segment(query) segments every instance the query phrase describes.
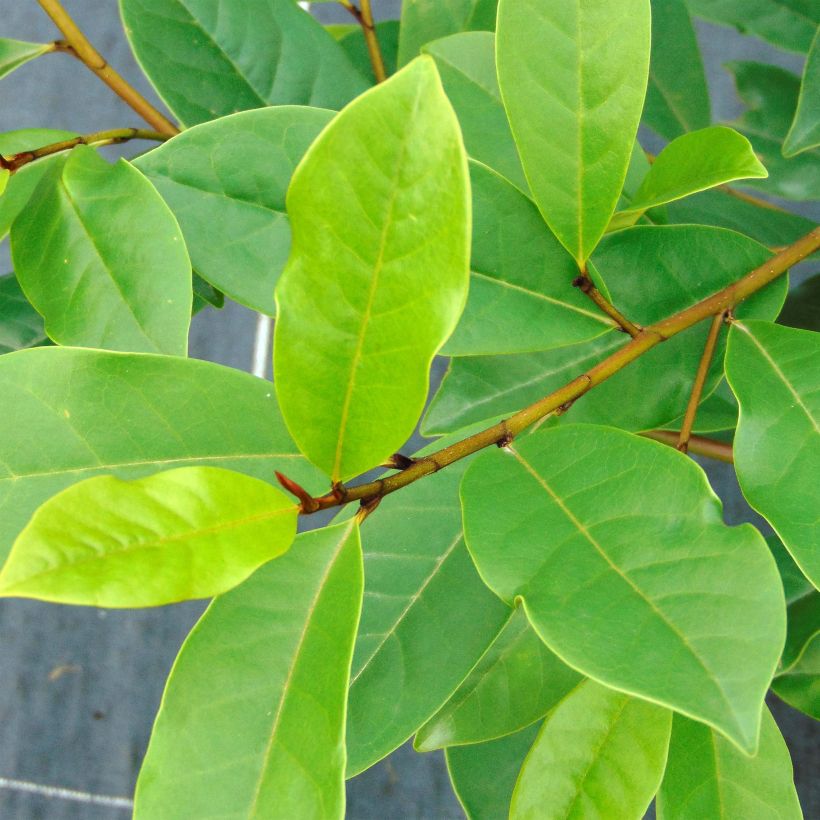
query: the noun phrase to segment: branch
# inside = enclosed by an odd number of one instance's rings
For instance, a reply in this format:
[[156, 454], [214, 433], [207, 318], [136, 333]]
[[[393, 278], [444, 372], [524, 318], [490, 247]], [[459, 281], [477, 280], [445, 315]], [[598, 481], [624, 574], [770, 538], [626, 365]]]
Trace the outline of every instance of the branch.
[[572, 282], [573, 286], [578, 288], [584, 293], [597, 305], [600, 310], [614, 320], [619, 329], [628, 334], [634, 338], [640, 333], [641, 328], [630, 321], [607, 300], [594, 285], [587, 272], [585, 271]]
[[[693, 435], [688, 438], [688, 451], [692, 453], [727, 463], [733, 463], [733, 448], [731, 444], [704, 437]], [[641, 433], [643, 436], [667, 445], [671, 447], [677, 447], [680, 435], [677, 431], [666, 430], [655, 430]]]
[[[725, 288], [690, 307], [643, 329], [629, 342], [589, 370], [562, 387], [503, 421], [427, 456], [418, 459], [398, 473], [366, 483], [350, 487], [336, 485], [330, 493], [312, 500], [315, 510], [333, 508], [358, 500], [367, 505], [455, 462], [490, 446], [503, 446], [532, 424], [557, 411], [565, 411], [581, 396], [619, 371], [657, 345], [707, 318], [724, 313], [783, 274], [787, 270], [820, 247], [820, 226], [759, 267]], [[301, 513], [310, 513], [303, 505]]]
[[151, 104], [109, 65], [89, 41], [63, 7], [59, 0], [38, 0], [40, 5], [64, 36], [65, 41], [56, 43], [55, 50], [68, 52], [79, 59], [154, 129], [169, 136], [179, 133], [179, 129]]
[[383, 82], [387, 76], [383, 57], [374, 22], [370, 0], [360, 0], [361, 8], [355, 6], [351, 0], [338, 0], [351, 14], [361, 26], [363, 32], [375, 79], [377, 83]]
[[6, 157], [0, 156], [0, 167], [8, 170], [13, 173], [23, 166], [37, 159], [70, 149], [78, 145], [104, 145], [120, 143], [133, 139], [164, 141], [170, 136], [160, 132], [134, 128], [125, 128], [102, 131], [57, 142], [31, 150], [17, 153]]

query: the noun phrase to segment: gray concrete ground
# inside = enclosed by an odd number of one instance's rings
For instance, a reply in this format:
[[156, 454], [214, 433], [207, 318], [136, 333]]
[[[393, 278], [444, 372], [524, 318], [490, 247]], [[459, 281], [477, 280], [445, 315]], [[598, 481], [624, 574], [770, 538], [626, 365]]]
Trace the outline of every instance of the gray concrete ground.
[[[20, 601], [0, 602], [0, 776], [108, 795], [130, 796], [166, 676], [179, 645], [203, 608], [199, 603], [145, 611], [100, 611]], [[0, 83], [0, 131], [47, 126], [82, 132], [138, 124], [135, 116], [78, 63], [60, 54], [38, 60]], [[439, 754], [419, 756], [407, 746], [349, 784], [349, 817], [355, 820], [374, 818], [457, 818], [463, 816], [452, 794]], [[255, 318], [248, 310], [229, 304], [223, 312], [207, 311], [194, 319], [191, 342], [192, 355], [246, 370], [250, 366]], [[67, 0], [67, 6], [103, 54], [146, 95], [154, 96], [135, 65], [120, 30], [115, 0]], [[740, 57], [775, 61], [797, 71], [800, 61], [753, 42], [745, 42], [725, 31], [703, 26], [701, 31], [709, 72], [716, 90], [715, 114], [732, 115], [738, 108], [729, 80], [719, 67], [722, 62]], [[0, 788], [0, 818], [64, 820], [117, 820], [128, 815], [123, 809], [78, 803]], [[817, 730], [806, 720], [778, 703], [773, 705], [792, 749], [806, 816], [820, 816], [820, 789], [810, 779], [818, 770]], [[35, 4], [2, 0], [0, 36], [39, 41], [54, 39], [54, 30]], [[731, 469], [709, 466], [712, 480], [726, 502], [729, 521], [746, 520], [749, 514], [737, 490]], [[393, 17], [400, 0], [375, 0], [378, 11]], [[344, 20], [344, 12], [326, 6], [320, 13]], [[8, 269], [6, 248], [0, 249], [2, 272]]]

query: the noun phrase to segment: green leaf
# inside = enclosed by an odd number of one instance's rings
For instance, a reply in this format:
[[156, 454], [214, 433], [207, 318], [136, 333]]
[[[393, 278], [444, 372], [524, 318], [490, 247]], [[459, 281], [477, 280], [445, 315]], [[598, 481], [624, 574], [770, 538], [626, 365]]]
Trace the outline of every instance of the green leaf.
[[219, 309], [224, 308], [224, 294], [215, 288], [195, 273], [194, 272], [192, 284], [193, 296], [192, 314], [195, 314], [209, 306]]
[[44, 316], [48, 336], [59, 344], [142, 352], [156, 352], [185, 355], [192, 306], [191, 267], [184, 242], [175, 218], [150, 183], [124, 159], [111, 166], [90, 147], [80, 146], [72, 150], [62, 166], [55, 164], [41, 181], [31, 201], [15, 221], [11, 233], [12, 256], [18, 281], [34, 307]]
[[27, 62], [43, 54], [53, 50], [53, 45], [26, 42], [10, 39], [0, 38], [0, 78], [4, 77]]
[[813, 589], [809, 589], [805, 594], [790, 602], [787, 611], [788, 623], [787, 638], [781, 661], [781, 672], [787, 672], [799, 663], [811, 644], [820, 634], [820, 593]]
[[[612, 301], [628, 318], [644, 326], [656, 322], [703, 299], [771, 258], [761, 246], [746, 237], [725, 230], [698, 226], [639, 226], [606, 236], [592, 261], [609, 291]], [[424, 433], [449, 432], [476, 422], [517, 411], [570, 381], [626, 343], [624, 334], [613, 331], [589, 342], [531, 354], [455, 359], [423, 422]], [[659, 428], [681, 415], [687, 403], [708, 330], [705, 322], [663, 342], [574, 403], [569, 419], [605, 423], [637, 431]], [[788, 284], [783, 277], [739, 306], [737, 316], [774, 319], [782, 306]], [[722, 333], [704, 393], [708, 396], [721, 379], [725, 337]], [[646, 299], [646, 281], [652, 282], [652, 300]]]
[[37, 508], [47, 499], [68, 486], [97, 474], [112, 474], [122, 479], [135, 479], [167, 468], [187, 466], [218, 466], [269, 480], [278, 469], [305, 486], [318, 485], [319, 474], [299, 454], [286, 432], [269, 382], [211, 363], [187, 359], [53, 347], [22, 351], [0, 357], [0, 415], [13, 435], [0, 438], [0, 558], [5, 558], [12, 542]]
[[4, 193], [11, 175], [9, 170], [2, 168], [0, 171], [0, 196]]
[[660, 135], [671, 140], [686, 132], [706, 128], [711, 120], [709, 94], [702, 60], [695, 31], [684, 0], [655, 0], [652, 4], [652, 46], [648, 86], [643, 116], [643, 120]]
[[286, 201], [294, 232], [291, 255], [276, 292], [278, 311], [274, 350], [276, 387], [284, 418], [301, 450], [334, 480], [344, 480], [372, 468], [394, 453], [409, 437], [425, 404], [431, 359], [455, 327], [466, 300], [469, 272], [470, 212], [467, 163], [456, 119], [442, 88], [432, 59], [424, 56], [386, 82], [360, 97], [335, 119], [312, 146], [295, 172]]
[[820, 109], [820, 27], [815, 36], [805, 65], [795, 117], [783, 145], [783, 152], [786, 157], [791, 157], [808, 149], [820, 146], [820, 119], [817, 114]]
[[340, 818], [344, 817], [345, 701], [352, 648], [361, 604], [362, 568], [358, 529], [352, 522], [300, 535], [289, 553], [261, 568], [245, 583], [214, 601], [187, 639], [172, 669], [137, 786], [134, 818], [245, 819]]
[[735, 467], [743, 493], [750, 505], [769, 521], [803, 572], [817, 587], [820, 583], [820, 521], [816, 513], [816, 484], [820, 469], [820, 374], [817, 364], [820, 353], [820, 336], [815, 333], [762, 322], [742, 322], [734, 323], [730, 334], [726, 362], [727, 377], [740, 405], [740, 420], [734, 443]]
[[585, 295], [570, 285], [577, 274], [575, 262], [545, 225], [535, 205], [503, 178], [479, 163], [470, 162], [473, 203], [473, 228], [470, 289], [465, 310], [453, 335], [444, 346], [443, 353], [453, 356], [525, 352], [559, 347], [599, 336], [613, 326], [611, 320], [597, 309]]
[[15, 276], [11, 274], [0, 277], [0, 355], [17, 350], [48, 344], [42, 319], [30, 304], [20, 288]]
[[820, 332], [820, 272], [807, 279], [795, 288], [790, 291], [783, 309], [778, 318], [778, 322], [791, 327]]
[[182, 123], [188, 126], [244, 110], [274, 105], [293, 104], [338, 109], [365, 90], [368, 84], [342, 48], [316, 20], [290, 0], [244, 0], [241, 4], [230, 0], [120, 0], [123, 23], [134, 54], [158, 93]]
[[[725, 380], [721, 380], [714, 392], [701, 402], [695, 421], [694, 432], [703, 433], [713, 433], [723, 431], [733, 430], [737, 427], [738, 413], [738, 405], [733, 393]], [[665, 429], [680, 430], [683, 422], [684, 413], [663, 426]]]
[[523, 609], [517, 609], [478, 663], [451, 698], [417, 733], [414, 743], [416, 750], [424, 752], [450, 746], [484, 742], [517, 732], [543, 717], [582, 681], [582, 677], [564, 664], [548, 649], [530, 626]]
[[[353, 64], [363, 76], [373, 79], [373, 70], [363, 29], [360, 25], [354, 24], [342, 36], [338, 37], [338, 41]], [[376, 36], [378, 40], [386, 72], [389, 76], [395, 73], [397, 69], [398, 46], [399, 42], [399, 20], [387, 20], [375, 23]]]
[[785, 673], [775, 678], [772, 684], [772, 690], [785, 702], [791, 706], [816, 720], [820, 720], [820, 638], [815, 637], [806, 647], [798, 662]]
[[715, 126], [683, 135], [672, 141], [659, 155], [632, 199], [628, 209], [615, 214], [610, 227], [622, 227], [634, 223], [646, 210], [734, 180], [752, 177], [766, 178], [767, 172], [756, 157], [748, 140], [733, 129], [721, 126]]
[[762, 702], [784, 643], [785, 627], [783, 592], [774, 561], [759, 532], [749, 525], [731, 528], [723, 525], [720, 504], [699, 467], [672, 448], [610, 428], [572, 424], [532, 434], [517, 442], [512, 452], [497, 451], [481, 455], [466, 472], [461, 489], [467, 545], [484, 580], [505, 602], [520, 598], [537, 633], [564, 662], [604, 684], [643, 697], [711, 724], [750, 754], [756, 747]]
[[529, 190], [502, 102], [495, 67], [495, 36], [489, 32], [464, 32], [431, 43], [422, 49], [435, 59], [446, 92], [458, 116], [467, 151], [471, 158], [478, 160], [496, 171], [524, 192]]
[[547, 718], [524, 763], [513, 795], [510, 819], [557, 817], [573, 818], [600, 817], [609, 820], [632, 820], [643, 816], [660, 783], [666, 759], [673, 715], [667, 710], [625, 694], [608, 689], [592, 681], [581, 683]]
[[612, 216], [623, 185], [644, 102], [650, 55], [650, 0], [580, 0], [574, 3], [556, 3], [551, 0], [500, 0], [498, 17], [497, 54], [499, 85], [533, 196], [552, 231], [582, 267], [602, 236]]
[[244, 580], [260, 565], [286, 551], [295, 537], [298, 509], [293, 500], [261, 480], [213, 467], [182, 467], [130, 482], [106, 475], [90, 478], [63, 490], [40, 507], [18, 537], [0, 575], [0, 596], [32, 598], [59, 603], [124, 608], [155, 606], [222, 593]]
[[493, 31], [495, 28], [498, 0], [403, 0], [402, 5], [398, 61], [401, 67], [417, 56], [425, 44], [464, 31]]
[[485, 743], [450, 748], [446, 750], [446, 760], [453, 788], [469, 820], [496, 820], [507, 817], [514, 788], [523, 762], [541, 726], [536, 724], [512, 735]]
[[787, 604], [791, 604], [814, 590], [813, 586], [803, 574], [791, 556], [777, 536], [772, 535], [765, 538], [775, 558], [784, 588], [784, 592]]
[[[458, 487], [466, 462], [450, 466], [432, 481], [421, 481], [385, 498], [362, 530], [366, 581], [362, 616], [352, 668], [347, 734], [348, 776], [358, 774], [398, 747], [440, 708], [458, 687], [498, 635], [511, 612], [487, 589], [476, 571], [464, 545]], [[445, 439], [426, 449], [422, 454], [450, 443]]]
[[134, 165], [150, 179], [177, 217], [190, 251], [193, 265], [200, 275], [241, 304], [271, 315], [275, 312], [273, 290], [288, 257], [291, 239], [290, 225], [285, 210], [285, 196], [293, 171], [304, 153], [332, 117], [332, 112], [293, 105], [244, 112], [196, 126], [137, 159]]
[[820, 22], [820, 13], [814, 0], [687, 0], [690, 10], [696, 15], [713, 22], [735, 28], [742, 33], [756, 36], [788, 51], [806, 52], [809, 48], [817, 26]]
[[802, 815], [794, 785], [791, 761], [787, 747], [769, 711], [764, 707], [762, 720], [760, 745], [757, 754], [752, 757], [742, 754], [734, 746], [708, 727], [679, 715], [674, 717], [667, 767], [656, 802], [658, 820], [702, 820], [706, 818], [777, 818], [781, 820], [800, 820]]

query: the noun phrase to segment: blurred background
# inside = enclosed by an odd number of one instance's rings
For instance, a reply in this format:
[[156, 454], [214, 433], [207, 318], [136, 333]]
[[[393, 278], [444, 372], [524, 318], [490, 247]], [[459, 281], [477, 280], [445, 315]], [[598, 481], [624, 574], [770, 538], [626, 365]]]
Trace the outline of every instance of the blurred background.
[[[168, 672], [182, 641], [204, 608], [204, 604], [193, 603], [142, 611], [93, 610], [6, 599], [0, 605], [0, 818], [64, 820], [120, 820], [128, 816], [128, 805]], [[0, 82], [0, 132], [33, 127], [47, 127], [83, 133], [141, 124], [133, 113], [76, 60], [56, 53], [35, 61]], [[348, 784], [348, 817], [352, 820], [375, 818], [460, 818], [464, 815], [452, 793], [441, 753], [418, 755], [407, 745]], [[710, 84], [714, 120], [730, 120], [743, 110], [723, 63], [733, 60], [753, 60], [778, 65], [800, 75], [803, 60], [725, 28], [698, 23], [698, 32]], [[190, 355], [246, 370], [252, 367], [257, 316], [227, 299], [223, 310], [207, 309], [193, 319]], [[65, 0], [66, 8], [108, 61], [154, 103], [160, 105], [133, 59], [121, 27], [116, 0]], [[817, 724], [776, 700], [770, 704], [792, 752], [799, 794], [806, 818], [820, 816], [820, 731]], [[34, 1], [0, 0], [0, 36], [47, 43], [60, 35]], [[727, 523], [756, 520], [739, 493], [731, 467], [704, 462], [715, 489], [724, 500]], [[124, 799], [85, 803], [27, 790], [12, 779]], [[351, 22], [348, 12], [334, 4], [314, 4], [313, 12], [324, 22]], [[373, 0], [378, 19], [398, 18], [401, 0]], [[11, 271], [7, 243], [0, 246], [0, 274]], [[658, 150], [659, 142], [649, 133], [641, 135], [645, 149]], [[805, 204], [795, 209], [817, 221], [818, 207]], [[141, 149], [139, 142], [122, 146], [118, 153], [128, 156]], [[447, 363], [439, 360], [433, 380], [440, 380]], [[117, 156], [118, 148], [107, 148], [108, 156]]]

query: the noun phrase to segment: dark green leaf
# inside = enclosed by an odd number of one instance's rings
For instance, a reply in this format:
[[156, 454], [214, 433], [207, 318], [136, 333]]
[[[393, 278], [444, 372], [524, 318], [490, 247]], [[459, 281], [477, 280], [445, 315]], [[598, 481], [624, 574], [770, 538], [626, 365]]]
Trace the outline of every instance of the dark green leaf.
[[37, 313], [25, 297], [14, 275], [0, 276], [0, 354], [8, 353], [17, 350], [48, 344], [48, 339], [45, 333], [42, 317]]
[[807, 646], [799, 661], [785, 673], [775, 678], [772, 684], [772, 689], [780, 698], [791, 706], [816, 720], [820, 720], [820, 638], [816, 637]]
[[820, 27], [817, 31], [805, 65], [795, 118], [785, 140], [783, 147], [784, 156], [789, 157], [820, 145], [820, 78]]
[[807, 279], [798, 286], [790, 291], [782, 312], [778, 318], [778, 322], [792, 327], [818, 332], [820, 331], [820, 272]]
[[[345, 51], [353, 64], [364, 77], [373, 78], [373, 70], [363, 30], [361, 26], [354, 24], [344, 35], [338, 38], [339, 43]], [[388, 20], [376, 23], [375, 28], [385, 68], [388, 76], [394, 74], [397, 69], [397, 58], [399, 39], [399, 20]]]

